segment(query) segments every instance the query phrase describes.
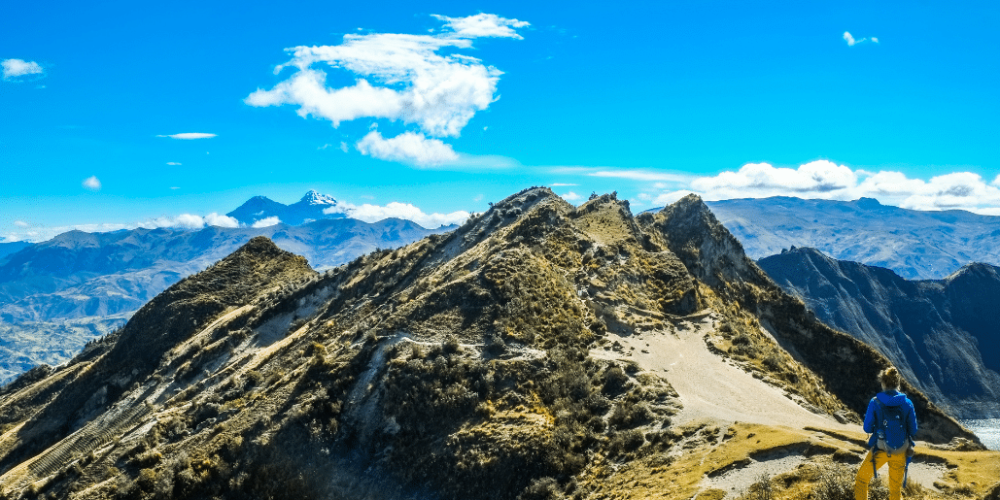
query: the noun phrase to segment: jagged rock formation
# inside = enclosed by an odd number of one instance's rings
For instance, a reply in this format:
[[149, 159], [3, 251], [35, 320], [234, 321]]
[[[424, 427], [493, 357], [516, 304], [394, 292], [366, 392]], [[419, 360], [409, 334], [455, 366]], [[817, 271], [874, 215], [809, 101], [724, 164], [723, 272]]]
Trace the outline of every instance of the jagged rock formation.
[[1000, 266], [1000, 217], [979, 215], [959, 210], [933, 211], [917, 211], [882, 205], [877, 200], [866, 198], [852, 201], [806, 200], [789, 197], [774, 197], [763, 199], [740, 199], [709, 202], [709, 206], [719, 219], [740, 241], [751, 258], [758, 259], [777, 254], [791, 246], [816, 248], [832, 257], [890, 269], [906, 279], [942, 279], [968, 263], [983, 262]]
[[[768, 280], [698, 198], [688, 198], [660, 213], [633, 219], [627, 203], [606, 194], [576, 208], [542, 187], [510, 196], [449, 234], [434, 235], [400, 249], [374, 252], [324, 274], [311, 271], [303, 260], [258, 237], [213, 267], [177, 283], [141, 309], [121, 331], [90, 346], [67, 366], [30, 372], [0, 392], [0, 487], [7, 498], [72, 495], [76, 498], [540, 498], [601, 496], [637, 470], [661, 482], [657, 490], [671, 498], [695, 497], [704, 475], [719, 475], [753, 456], [752, 442], [780, 449], [799, 446], [815, 455], [852, 457], [859, 452], [849, 429], [870, 396], [876, 372], [889, 362], [869, 347], [812, 319], [802, 304]], [[670, 371], [654, 370], [622, 345], [693, 343], [728, 369], [751, 373], [749, 390], [766, 392], [829, 429], [789, 431], [721, 419], [693, 420], [684, 410], [685, 395], [672, 388]], [[919, 439], [942, 443], [957, 438], [975, 438], [913, 391], [924, 424]], [[692, 450], [719, 451], [710, 462], [691, 455]], [[851, 375], [832, 374], [832, 362]], [[633, 483], [635, 496], [649, 496]]]
[[849, 333], [877, 349], [891, 360], [915, 386], [953, 414], [965, 418], [1000, 418], [1000, 327], [995, 320], [1000, 299], [1000, 269], [986, 264], [970, 264], [943, 280], [909, 281], [886, 269], [833, 259], [814, 249], [794, 248], [789, 251], [759, 260], [759, 264], [776, 283], [800, 298], [823, 322]]

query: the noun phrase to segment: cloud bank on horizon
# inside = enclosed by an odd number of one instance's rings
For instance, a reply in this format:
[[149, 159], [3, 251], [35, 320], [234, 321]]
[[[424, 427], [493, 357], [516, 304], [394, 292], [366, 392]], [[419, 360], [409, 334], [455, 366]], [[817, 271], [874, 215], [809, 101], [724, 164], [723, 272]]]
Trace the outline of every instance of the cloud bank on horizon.
[[[435, 166], [458, 160], [460, 155], [439, 138], [457, 137], [476, 113], [486, 109], [495, 99], [497, 83], [502, 72], [474, 57], [457, 53], [441, 54], [444, 49], [472, 49], [472, 40], [485, 37], [523, 39], [514, 29], [530, 26], [527, 22], [485, 13], [459, 18], [431, 15], [445, 25], [439, 34], [423, 35], [383, 33], [345, 35], [340, 45], [286, 48], [293, 56], [291, 60], [274, 68], [275, 75], [287, 68], [297, 69], [295, 73], [269, 90], [259, 89], [244, 99], [245, 104], [257, 107], [296, 105], [299, 116], [329, 120], [337, 128], [341, 122], [365, 118], [398, 121], [417, 128], [387, 139], [375, 129], [354, 144], [359, 153], [381, 159], [425, 166]], [[327, 85], [327, 73], [323, 67], [347, 71], [356, 78], [355, 84], [336, 88]]]
[[932, 177], [928, 180], [909, 177], [898, 171], [884, 171], [872, 172], [861, 169], [855, 169], [826, 160], [818, 160], [801, 165], [796, 168], [775, 167], [766, 163], [749, 163], [734, 171], [726, 171], [714, 176], [693, 177], [682, 185], [655, 195], [643, 192], [641, 198], [663, 206], [694, 192], [709, 201], [740, 198], [762, 198], [776, 196], [791, 196], [808, 199], [853, 200], [863, 197], [878, 199], [881, 203], [916, 210], [943, 210], [960, 209], [984, 215], [1000, 215], [1000, 174], [992, 182], [973, 172], [954, 172]]
[[[131, 223], [96, 223], [49, 227], [35, 226], [23, 221], [15, 221], [14, 225], [21, 231], [9, 233], [5, 236], [0, 235], [0, 244], [20, 241], [39, 242], [45, 241], [65, 232], [76, 230], [87, 232], [106, 232], [122, 230], [168, 228], [191, 230], [196, 230], [211, 226], [227, 228], [245, 227], [235, 218], [213, 212], [203, 216], [186, 212], [175, 216], [162, 216]], [[418, 207], [409, 203], [391, 202], [385, 205], [367, 204], [356, 205], [340, 201], [336, 206], [323, 211], [328, 214], [341, 214], [370, 223], [389, 218], [397, 218], [412, 221], [426, 228], [432, 229], [443, 225], [460, 224], [470, 217], [470, 212], [460, 210], [449, 213], [426, 213]], [[255, 228], [268, 227], [283, 223], [278, 217], [272, 216], [254, 222], [250, 227]]]

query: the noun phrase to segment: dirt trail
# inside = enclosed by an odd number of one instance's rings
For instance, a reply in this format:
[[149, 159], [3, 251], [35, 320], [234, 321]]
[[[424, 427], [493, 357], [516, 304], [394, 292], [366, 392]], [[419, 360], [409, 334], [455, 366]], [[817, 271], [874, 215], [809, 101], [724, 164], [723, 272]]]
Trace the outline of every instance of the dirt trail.
[[859, 430], [858, 426], [844, 425], [829, 416], [812, 413], [786, 397], [782, 391], [759, 380], [741, 369], [729, 364], [721, 357], [709, 351], [702, 337], [713, 328], [712, 315], [706, 315], [694, 322], [682, 322], [675, 332], [647, 332], [626, 337], [608, 336], [611, 341], [618, 340], [624, 347], [623, 351], [632, 355], [609, 351], [597, 350], [592, 354], [597, 357], [634, 360], [644, 369], [664, 376], [679, 394], [684, 409], [673, 419], [679, 423], [703, 419], [726, 422], [742, 422], [803, 428], [809, 426], [855, 431]]

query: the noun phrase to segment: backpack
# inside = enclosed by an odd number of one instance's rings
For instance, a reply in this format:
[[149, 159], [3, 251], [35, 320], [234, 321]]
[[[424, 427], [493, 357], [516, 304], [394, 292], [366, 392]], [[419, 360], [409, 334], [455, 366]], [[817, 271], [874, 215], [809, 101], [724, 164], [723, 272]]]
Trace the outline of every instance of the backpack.
[[904, 405], [896, 406], [885, 406], [877, 397], [872, 399], [876, 402], [876, 421], [877, 447], [890, 455], [901, 451], [911, 443], [906, 429], [906, 411]]

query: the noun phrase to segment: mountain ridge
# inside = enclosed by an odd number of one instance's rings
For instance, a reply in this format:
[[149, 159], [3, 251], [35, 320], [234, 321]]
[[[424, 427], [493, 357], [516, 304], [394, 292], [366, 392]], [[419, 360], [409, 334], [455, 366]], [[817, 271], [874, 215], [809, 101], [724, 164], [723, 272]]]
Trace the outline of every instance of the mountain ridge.
[[[442, 498], [551, 498], [555, 495], [598, 496], [621, 490], [621, 481], [638, 470], [670, 498], [692, 498], [705, 488], [700, 483], [748, 459], [746, 444], [767, 439], [770, 446], [800, 446], [826, 458], [860, 454], [854, 431], [876, 372], [889, 362], [864, 344], [811, 320], [801, 303], [770, 282], [699, 200], [687, 200], [665, 213], [634, 218], [626, 202], [606, 194], [574, 208], [546, 188], [531, 188], [508, 197], [450, 233], [433, 235], [396, 250], [378, 250], [320, 274], [263, 240], [174, 285], [143, 308], [122, 331], [92, 345], [66, 366], [26, 376], [0, 398], [0, 483], [7, 496], [75, 493], [78, 498], [223, 497], [323, 498], [337, 495]], [[768, 392], [805, 420], [818, 422], [830, 444], [813, 442], [818, 431], [781, 429], [758, 423], [699, 419], [684, 408], [696, 406], [691, 394], [673, 389], [670, 379], [683, 375], [654, 368], [637, 348], [681, 343], [702, 353], [717, 366], [740, 371], [752, 390]], [[920, 439], [938, 443], [975, 438], [913, 390], [922, 418]], [[833, 356], [855, 357], [854, 378], [838, 381], [821, 378], [827, 354], [805, 353], [796, 339], [806, 335], [838, 347]], [[733, 452], [710, 462], [692, 453], [710, 454], [718, 448]], [[780, 347], [780, 341], [800, 350], [796, 357]]]

